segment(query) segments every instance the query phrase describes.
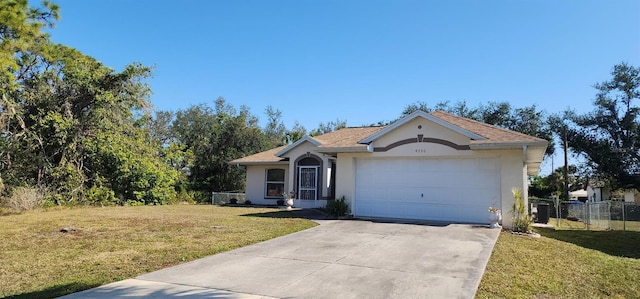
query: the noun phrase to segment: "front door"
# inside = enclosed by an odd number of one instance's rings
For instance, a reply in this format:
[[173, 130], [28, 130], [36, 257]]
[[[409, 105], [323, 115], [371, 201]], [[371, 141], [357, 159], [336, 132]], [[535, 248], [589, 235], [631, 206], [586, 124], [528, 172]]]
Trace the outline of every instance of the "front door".
[[299, 170], [298, 172], [299, 176], [298, 180], [299, 184], [298, 189], [298, 199], [305, 200], [317, 200], [317, 180], [318, 166], [299, 166]]

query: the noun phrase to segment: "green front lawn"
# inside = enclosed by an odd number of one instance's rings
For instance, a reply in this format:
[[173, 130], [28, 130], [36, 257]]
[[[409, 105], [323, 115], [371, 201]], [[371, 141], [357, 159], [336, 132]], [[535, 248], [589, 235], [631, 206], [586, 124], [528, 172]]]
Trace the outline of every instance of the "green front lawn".
[[[67, 294], [115, 281], [131, 278], [141, 274], [294, 232], [315, 226], [311, 221], [293, 217], [295, 213], [274, 209], [254, 208], [236, 208], [196, 205], [89, 208], [62, 209], [49, 211], [35, 211], [17, 215], [0, 216], [0, 297], [49, 298]], [[79, 230], [74, 233], [61, 233], [59, 229], [72, 226]]]
[[502, 232], [492, 254], [476, 296], [480, 298], [640, 298], [640, 232], [567, 230], [537, 229], [542, 236], [538, 239], [514, 235], [508, 232]]
[[[258, 242], [314, 226], [313, 222], [295, 217], [295, 213], [273, 209], [184, 205], [169, 206], [80, 208], [30, 212], [18, 215], [0, 216], [0, 297], [48, 298], [62, 295], [127, 278], [216, 253]], [[493, 252], [477, 294], [477, 298], [640, 298], [640, 232], [565, 230], [538, 230], [544, 237], [535, 239], [502, 232]], [[74, 233], [60, 233], [60, 228], [74, 226], [79, 230]]]

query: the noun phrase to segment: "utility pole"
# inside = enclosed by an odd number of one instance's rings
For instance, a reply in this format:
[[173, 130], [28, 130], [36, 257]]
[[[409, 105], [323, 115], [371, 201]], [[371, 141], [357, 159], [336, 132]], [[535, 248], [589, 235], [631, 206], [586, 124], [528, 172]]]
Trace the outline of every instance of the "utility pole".
[[[564, 161], [563, 175], [564, 177], [564, 196], [565, 200], [569, 200], [568, 181], [568, 149], [567, 132], [565, 127], [563, 138]], [[562, 211], [560, 202], [561, 201], [559, 197], [556, 201], [556, 226], [560, 228], [560, 220], [562, 215], [561, 212]]]
[[565, 200], [569, 200], [568, 173], [568, 147], [567, 134], [565, 130], [564, 135], [564, 192]]

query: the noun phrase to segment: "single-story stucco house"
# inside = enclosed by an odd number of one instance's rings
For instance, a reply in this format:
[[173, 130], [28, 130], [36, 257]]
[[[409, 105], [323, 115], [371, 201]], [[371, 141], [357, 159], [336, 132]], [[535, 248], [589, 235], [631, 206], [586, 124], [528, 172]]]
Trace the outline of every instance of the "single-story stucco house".
[[387, 126], [345, 128], [315, 137], [306, 136], [294, 143], [231, 161], [230, 164], [246, 166], [246, 198], [257, 204], [274, 204], [284, 193], [295, 192], [295, 207], [320, 207], [326, 205], [327, 201], [344, 196], [354, 216], [430, 220], [472, 223], [488, 223], [488, 207], [497, 207], [503, 211], [503, 225], [512, 225], [509, 213], [513, 204], [512, 188], [521, 188], [527, 201], [527, 176], [537, 174], [548, 144], [545, 140], [439, 111], [429, 113], [417, 111]]

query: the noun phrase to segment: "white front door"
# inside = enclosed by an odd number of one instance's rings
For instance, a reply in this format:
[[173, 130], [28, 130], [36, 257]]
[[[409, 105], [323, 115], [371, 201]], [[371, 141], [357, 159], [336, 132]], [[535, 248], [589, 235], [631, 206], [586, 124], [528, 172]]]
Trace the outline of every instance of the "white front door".
[[317, 180], [318, 166], [299, 166], [298, 171], [298, 199], [305, 200], [317, 200]]

